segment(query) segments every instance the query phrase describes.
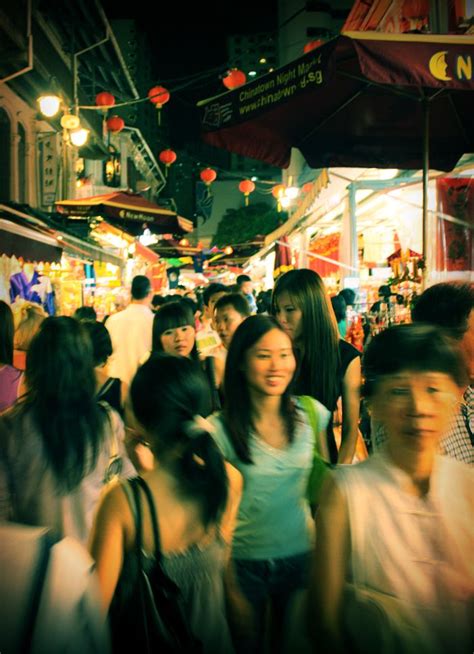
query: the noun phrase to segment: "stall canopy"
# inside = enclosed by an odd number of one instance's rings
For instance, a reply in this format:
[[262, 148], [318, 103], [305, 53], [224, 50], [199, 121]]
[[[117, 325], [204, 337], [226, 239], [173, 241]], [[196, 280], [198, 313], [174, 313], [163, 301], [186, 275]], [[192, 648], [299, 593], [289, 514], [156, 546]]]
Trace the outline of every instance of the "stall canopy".
[[62, 253], [61, 243], [57, 240], [57, 232], [49, 228], [43, 223], [32, 216], [5, 204], [0, 204], [0, 255], [21, 257], [27, 261], [31, 261], [56, 263], [60, 261]]
[[180, 216], [176, 212], [161, 207], [154, 203], [149, 201], [139, 194], [123, 191], [73, 200], [63, 200], [56, 202], [58, 212], [68, 216], [83, 217], [101, 216], [108, 219], [114, 224], [118, 224], [134, 234], [142, 233], [144, 221], [152, 232], [156, 234], [183, 234], [193, 230], [193, 222]]
[[292, 146], [298, 148], [312, 168], [334, 166], [420, 169], [427, 166], [428, 145], [431, 168], [451, 171], [463, 153], [474, 152], [474, 44], [472, 36], [428, 35], [347, 32], [283, 67], [239, 88], [200, 103], [203, 138], [209, 144], [281, 167], [289, 166]]

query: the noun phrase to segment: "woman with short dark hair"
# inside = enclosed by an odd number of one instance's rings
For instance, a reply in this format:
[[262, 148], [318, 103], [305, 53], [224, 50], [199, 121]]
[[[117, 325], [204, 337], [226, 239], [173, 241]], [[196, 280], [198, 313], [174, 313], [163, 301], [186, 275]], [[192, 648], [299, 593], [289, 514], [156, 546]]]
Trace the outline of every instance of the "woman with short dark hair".
[[438, 454], [439, 442], [457, 411], [467, 376], [465, 364], [458, 346], [434, 326], [412, 324], [392, 327], [376, 336], [368, 346], [363, 362], [365, 382], [364, 393], [373, 416], [384, 424], [389, 439], [379, 451], [361, 464], [339, 467], [332, 473], [322, 498], [317, 519], [317, 537], [308, 616], [317, 652], [419, 652], [425, 654], [457, 653], [469, 651], [469, 632], [472, 625], [472, 601], [474, 594], [474, 571], [472, 566], [474, 473], [466, 464]]

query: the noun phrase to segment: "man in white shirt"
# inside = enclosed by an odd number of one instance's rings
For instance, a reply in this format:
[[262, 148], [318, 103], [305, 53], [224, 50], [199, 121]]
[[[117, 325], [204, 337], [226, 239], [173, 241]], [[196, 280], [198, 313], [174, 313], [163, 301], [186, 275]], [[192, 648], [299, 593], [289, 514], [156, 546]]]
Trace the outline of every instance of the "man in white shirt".
[[131, 301], [127, 308], [122, 311], [111, 316], [107, 321], [106, 325], [112, 341], [113, 353], [109, 360], [108, 373], [110, 377], [117, 377], [129, 385], [140, 363], [151, 350], [152, 344], [152, 331], [154, 315], [150, 308], [152, 294], [150, 281], [146, 276], [138, 275], [133, 278], [131, 288]]

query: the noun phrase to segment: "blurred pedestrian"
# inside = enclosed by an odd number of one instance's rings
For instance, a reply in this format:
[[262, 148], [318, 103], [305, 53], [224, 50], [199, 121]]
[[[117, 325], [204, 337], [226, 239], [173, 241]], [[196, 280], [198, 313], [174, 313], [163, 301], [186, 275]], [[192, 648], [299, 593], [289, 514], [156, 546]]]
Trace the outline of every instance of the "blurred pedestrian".
[[0, 300], [0, 412], [12, 405], [17, 399], [20, 380], [22, 372], [13, 366], [14, 323], [12, 310], [6, 302]]

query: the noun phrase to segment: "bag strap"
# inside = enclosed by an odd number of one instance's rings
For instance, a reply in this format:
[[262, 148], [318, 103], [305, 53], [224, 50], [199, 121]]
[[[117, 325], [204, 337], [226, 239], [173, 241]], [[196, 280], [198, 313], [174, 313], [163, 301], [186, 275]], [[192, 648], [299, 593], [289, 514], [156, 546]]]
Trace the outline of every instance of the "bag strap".
[[143, 554], [142, 543], [143, 539], [142, 530], [142, 514], [141, 505], [138, 482], [139, 477], [137, 477], [127, 481], [132, 491], [134, 506], [133, 514], [136, 534], [135, 537], [135, 549], [139, 565], [139, 569], [143, 570]]
[[155, 560], [159, 565], [162, 559], [161, 542], [157, 514], [155, 504], [153, 500], [151, 492], [148, 485], [143, 478], [137, 477], [136, 479], [137, 483], [143, 490], [147, 500], [151, 517], [154, 542], [154, 552]]
[[300, 403], [307, 416], [314, 435], [314, 450], [316, 454], [319, 454], [319, 417], [314, 407], [313, 400], [309, 395], [303, 395], [299, 397]]

